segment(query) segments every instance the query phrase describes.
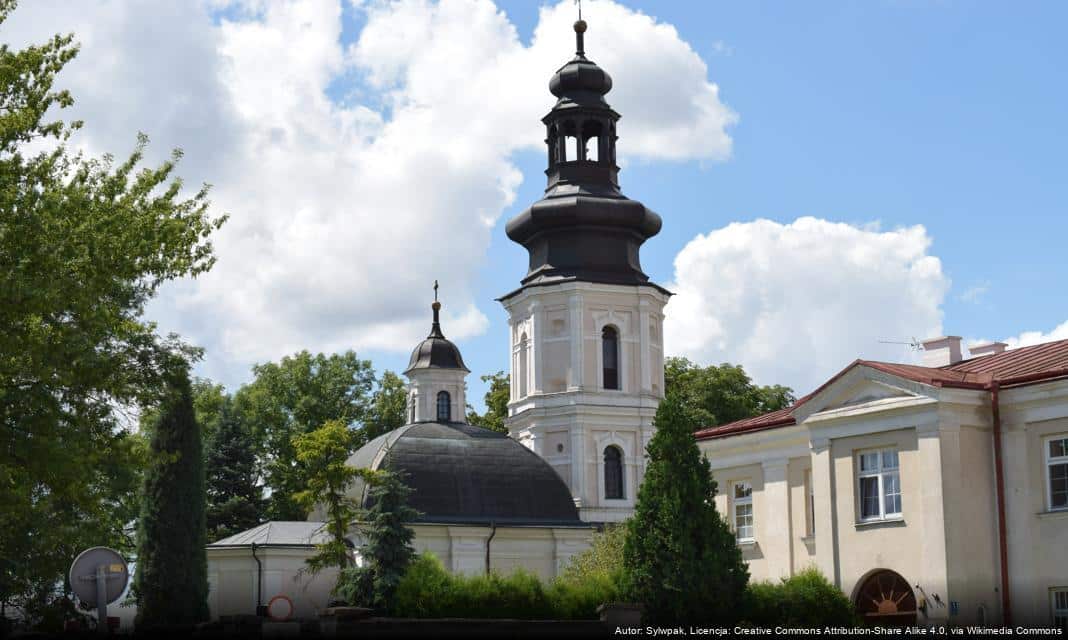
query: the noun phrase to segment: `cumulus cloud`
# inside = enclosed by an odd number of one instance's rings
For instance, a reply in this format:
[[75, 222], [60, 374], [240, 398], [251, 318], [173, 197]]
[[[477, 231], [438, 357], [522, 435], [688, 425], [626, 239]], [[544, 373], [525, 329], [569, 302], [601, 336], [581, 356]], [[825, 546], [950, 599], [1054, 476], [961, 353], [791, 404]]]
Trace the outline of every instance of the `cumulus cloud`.
[[1008, 344], [1008, 348], [1014, 348], [1028, 346], [1053, 341], [1068, 339], [1068, 320], [1048, 332], [1036, 331], [1030, 331], [1024, 332], [1016, 336], [1005, 338], [1003, 341]]
[[[342, 0], [248, 0], [169, 3], [42, 0], [19, 7], [4, 28], [9, 43], [39, 41], [54, 31], [75, 31], [83, 50], [60, 78], [78, 100], [70, 115], [87, 121], [77, 143], [95, 153], [128, 151], [138, 129], [150, 134], [156, 161], [175, 145], [187, 151], [180, 171], [190, 184], [212, 182], [214, 202], [232, 218], [216, 238], [218, 266], [199, 280], [170, 286], [151, 311], [165, 330], [176, 330], [208, 348], [212, 360], [242, 371], [249, 362], [277, 357], [294, 349], [409, 348], [426, 329], [426, 284], [438, 278], [447, 292], [446, 316], [450, 337], [461, 338], [483, 332], [487, 322], [472, 290], [496, 221], [513, 199], [522, 177], [511, 158], [516, 150], [541, 148], [544, 133], [538, 120], [552, 104], [547, 78], [573, 52], [573, 5], [569, 0], [542, 8], [530, 45], [523, 44], [505, 14], [488, 0], [418, 0], [351, 2], [367, 18], [355, 42], [342, 43]], [[606, 0], [589, 0], [583, 7], [591, 25], [587, 38], [588, 55], [611, 72], [617, 83], [609, 101], [623, 114], [621, 157], [654, 160], [725, 159], [731, 152], [730, 126], [738, 117], [724, 105], [703, 61], [671, 26]], [[339, 82], [346, 98], [332, 101]]]
[[909, 356], [906, 347], [879, 343], [883, 341], [906, 341], [941, 334], [942, 316], [941, 306], [950, 284], [938, 258], [928, 254], [931, 239], [922, 225], [885, 231], [876, 224], [861, 227], [804, 216], [787, 225], [764, 219], [731, 225], [694, 238], [676, 257], [674, 282], [667, 286], [677, 293], [666, 308], [665, 346], [669, 354], [684, 354], [699, 361], [740, 363], [761, 384], [784, 384], [806, 394], [857, 357], [901, 361]]

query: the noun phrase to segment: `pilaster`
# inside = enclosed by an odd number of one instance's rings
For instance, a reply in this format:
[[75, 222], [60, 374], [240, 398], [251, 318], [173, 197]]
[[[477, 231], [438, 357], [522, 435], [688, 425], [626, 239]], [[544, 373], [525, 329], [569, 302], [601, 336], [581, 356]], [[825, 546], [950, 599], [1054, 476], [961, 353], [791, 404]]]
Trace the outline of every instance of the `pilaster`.
[[788, 482], [788, 460], [783, 458], [766, 461], [762, 463], [764, 487], [762, 496], [763, 508], [755, 523], [756, 527], [755, 536], [765, 557], [768, 575], [772, 579], [790, 576], [793, 541], [791, 533], [791, 513]]

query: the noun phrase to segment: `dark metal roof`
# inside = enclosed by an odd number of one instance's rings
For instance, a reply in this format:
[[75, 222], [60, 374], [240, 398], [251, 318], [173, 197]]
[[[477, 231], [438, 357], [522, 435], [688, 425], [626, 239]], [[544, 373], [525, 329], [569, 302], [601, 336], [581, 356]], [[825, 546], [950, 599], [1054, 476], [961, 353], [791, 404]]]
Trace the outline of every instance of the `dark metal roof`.
[[[522, 287], [552, 284], [573, 280], [601, 283], [634, 285], [647, 283], [650, 279], [641, 269], [639, 253], [642, 244], [661, 230], [661, 217], [639, 202], [629, 199], [620, 191], [616, 161], [616, 124], [620, 117], [603, 98], [612, 89], [612, 80], [606, 72], [585, 57], [583, 40], [587, 25], [581, 20], [575, 23], [577, 49], [575, 57], [559, 69], [550, 80], [550, 90], [559, 99], [544, 119], [549, 147], [548, 185], [543, 198], [509, 221], [506, 227], [507, 237], [527, 248], [529, 255], [529, 271], [521, 281]], [[577, 139], [577, 157], [566, 142]]]
[[[348, 464], [357, 467], [388, 470], [400, 473], [412, 491], [409, 500], [411, 506], [422, 513], [417, 523], [567, 526], [582, 525], [569, 490], [557, 473], [538, 455], [504, 434], [460, 423], [422, 422], [403, 426], [368, 443], [349, 459]], [[362, 483], [356, 483], [348, 492], [367, 506], [367, 498]]]
[[440, 327], [439, 316], [440, 304], [436, 300], [433, 304], [433, 322], [430, 334], [413, 350], [406, 373], [416, 369], [436, 368], [443, 369], [455, 369], [469, 372], [464, 363], [459, 350], [452, 342], [445, 338]]

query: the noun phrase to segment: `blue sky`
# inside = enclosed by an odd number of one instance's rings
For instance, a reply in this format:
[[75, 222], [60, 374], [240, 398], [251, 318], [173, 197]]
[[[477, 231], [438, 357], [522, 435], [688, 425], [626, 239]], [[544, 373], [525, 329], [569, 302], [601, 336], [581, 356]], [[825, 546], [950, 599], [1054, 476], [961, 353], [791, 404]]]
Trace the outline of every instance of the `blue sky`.
[[[643, 248], [643, 266], [655, 281], [670, 282], [674, 256], [695, 235], [736, 220], [764, 217], [786, 223], [803, 214], [858, 224], [877, 220], [888, 226], [923, 224], [934, 241], [931, 249], [954, 284], [943, 302], [946, 332], [998, 340], [1028, 330], [1048, 330], [1068, 319], [1068, 297], [1058, 283], [1068, 281], [1065, 240], [1068, 229], [1067, 82], [1068, 46], [1059, 27], [1068, 21], [1065, 5], [1054, 3], [885, 2], [881, 3], [752, 3], [626, 2], [674, 25], [708, 64], [725, 102], [740, 114], [732, 159], [722, 163], [645, 163], [627, 167], [620, 177], [626, 193], [662, 213], [665, 230]], [[530, 152], [519, 160], [525, 178], [515, 205], [508, 209], [494, 231], [486, 269], [479, 286], [487, 299], [511, 288], [524, 268], [525, 252], [504, 237], [503, 222], [541, 195], [542, 155]], [[482, 307], [492, 321], [486, 334], [461, 344], [473, 372], [505, 367], [507, 336], [504, 312], [488, 302]], [[502, 7], [527, 39], [538, 16], [530, 2], [501, 2]], [[591, 23], [588, 50], [597, 59], [596, 17], [587, 15]], [[626, 113], [622, 114], [621, 147], [626, 145]]]
[[[787, 383], [803, 393], [857, 356], [897, 360], [916, 357], [907, 348], [878, 343], [944, 333], [1023, 344], [1068, 336], [1068, 299], [1059, 286], [1068, 276], [1064, 252], [1068, 77], [1064, 3], [867, 2], [745, 3], [587, 0], [587, 53], [616, 78], [609, 100], [621, 113], [622, 190], [662, 214], [664, 230], [643, 247], [643, 267], [654, 280], [676, 290], [665, 328], [668, 351], [704, 363], [741, 362], [760, 383]], [[23, 5], [3, 27], [6, 42], [33, 41], [56, 31], [74, 31], [83, 49], [62, 77], [79, 102], [70, 115], [87, 120], [77, 143], [93, 153], [125, 153], [138, 129], [152, 136], [151, 161], [178, 145], [187, 151], [180, 171], [189, 184], [212, 182], [217, 206], [232, 216], [216, 243], [220, 263], [207, 277], [166, 287], [148, 316], [207, 349], [197, 372], [235, 387], [249, 379], [249, 366], [302, 348], [327, 352], [352, 347], [381, 369], [403, 370], [410, 349], [429, 329], [430, 284], [441, 279], [446, 331], [460, 345], [471, 372], [469, 399], [481, 408], [482, 375], [507, 368], [506, 317], [495, 298], [514, 289], [525, 272], [526, 252], [504, 236], [505, 222], [541, 196], [544, 185], [540, 116], [553, 104], [546, 82], [569, 57], [574, 4], [517, 0], [400, 0], [220, 0], [171, 4], [44, 1]]]

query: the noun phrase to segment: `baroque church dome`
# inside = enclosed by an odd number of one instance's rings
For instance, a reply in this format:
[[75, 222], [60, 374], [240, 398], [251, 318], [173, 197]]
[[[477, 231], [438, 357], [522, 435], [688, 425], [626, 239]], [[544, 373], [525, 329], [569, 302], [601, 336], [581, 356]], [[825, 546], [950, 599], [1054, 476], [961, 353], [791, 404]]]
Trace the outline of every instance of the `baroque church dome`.
[[[439, 316], [441, 304], [434, 300], [432, 332], [414, 349], [406, 374], [409, 378], [409, 423], [371, 441], [351, 456], [346, 463], [352, 467], [396, 472], [410, 488], [409, 504], [422, 514], [415, 523], [525, 525], [581, 525], [580, 519], [569, 489], [554, 469], [538, 455], [507, 435], [464, 423], [464, 379], [468, 373], [459, 350], [441, 331]], [[365, 484], [357, 480], [348, 490], [348, 496], [365, 507], [370, 506]]]
[[[558, 474], [538, 455], [504, 434], [461, 423], [422, 422], [403, 426], [373, 440], [350, 457], [347, 464], [360, 468], [385, 469], [399, 474], [411, 490], [409, 505], [421, 513], [416, 523], [522, 525], [577, 525], [581, 523], [570, 492]], [[349, 496], [364, 506], [369, 506], [366, 487], [357, 481], [349, 490]]]

